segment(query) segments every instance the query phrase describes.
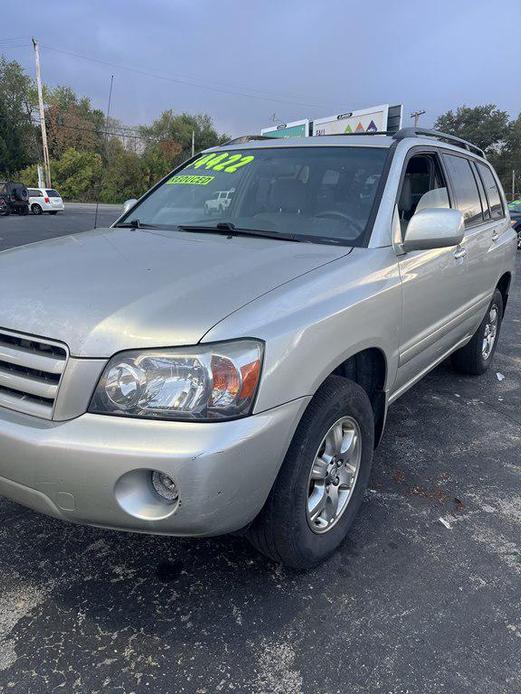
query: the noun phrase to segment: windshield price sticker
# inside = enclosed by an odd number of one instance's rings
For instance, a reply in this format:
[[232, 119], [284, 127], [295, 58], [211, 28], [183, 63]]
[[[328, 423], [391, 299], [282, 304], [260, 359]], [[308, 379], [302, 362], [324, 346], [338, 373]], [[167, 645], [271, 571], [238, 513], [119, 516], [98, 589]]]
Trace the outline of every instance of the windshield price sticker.
[[197, 185], [208, 185], [216, 177], [212, 176], [190, 175], [176, 175], [167, 181], [167, 184], [174, 184]]
[[252, 162], [256, 158], [252, 155], [247, 155], [223, 153], [213, 153], [203, 156], [190, 165], [197, 169], [204, 166], [204, 169], [210, 169], [214, 171], [223, 171], [227, 173], [234, 173], [239, 169]]

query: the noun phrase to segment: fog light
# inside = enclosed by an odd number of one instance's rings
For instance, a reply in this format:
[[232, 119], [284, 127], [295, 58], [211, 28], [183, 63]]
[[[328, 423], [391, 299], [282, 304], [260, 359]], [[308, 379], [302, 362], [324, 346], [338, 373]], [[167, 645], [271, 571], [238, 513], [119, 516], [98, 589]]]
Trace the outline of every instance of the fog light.
[[152, 471], [152, 484], [155, 491], [160, 497], [169, 502], [173, 502], [178, 498], [179, 494], [175, 481], [165, 473], [157, 471]]

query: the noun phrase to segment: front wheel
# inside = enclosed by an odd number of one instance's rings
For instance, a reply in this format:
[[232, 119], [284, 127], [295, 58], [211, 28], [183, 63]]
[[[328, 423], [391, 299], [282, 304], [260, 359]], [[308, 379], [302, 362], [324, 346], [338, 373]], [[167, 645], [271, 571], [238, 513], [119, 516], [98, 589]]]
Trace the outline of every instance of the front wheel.
[[479, 327], [469, 343], [452, 354], [451, 360], [455, 369], [462, 373], [472, 375], [481, 375], [488, 369], [492, 361], [497, 345], [503, 314], [503, 299], [500, 291], [496, 288], [491, 302]]
[[35, 215], [41, 215], [43, 210], [42, 209], [40, 205], [36, 203], [34, 203], [31, 207], [31, 212]]
[[309, 404], [298, 427], [266, 504], [248, 531], [249, 539], [255, 547], [271, 559], [297, 569], [310, 568], [328, 557], [344, 539], [359, 509], [370, 475], [374, 443], [374, 423], [372, 406], [366, 393], [358, 384], [338, 376], [331, 376], [322, 385]]

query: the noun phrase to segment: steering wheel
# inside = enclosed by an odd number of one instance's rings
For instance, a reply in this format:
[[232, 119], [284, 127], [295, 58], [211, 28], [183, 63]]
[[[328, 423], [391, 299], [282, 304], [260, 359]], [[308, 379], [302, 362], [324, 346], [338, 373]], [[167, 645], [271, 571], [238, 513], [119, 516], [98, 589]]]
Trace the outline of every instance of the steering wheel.
[[325, 210], [315, 215], [316, 218], [327, 218], [340, 219], [346, 221], [350, 224], [356, 229], [360, 231], [364, 228], [359, 222], [355, 220], [345, 213], [337, 210]]
[[315, 215], [315, 217], [320, 218], [325, 217], [340, 218], [348, 221], [353, 223], [353, 221], [346, 213], [336, 210], [325, 210]]

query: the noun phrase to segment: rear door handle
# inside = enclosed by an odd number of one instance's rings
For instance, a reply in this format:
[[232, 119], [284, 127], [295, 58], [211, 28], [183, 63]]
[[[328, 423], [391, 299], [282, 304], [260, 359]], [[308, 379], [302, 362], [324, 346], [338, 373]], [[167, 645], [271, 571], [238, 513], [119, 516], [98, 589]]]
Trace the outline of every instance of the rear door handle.
[[492, 237], [492, 241], [495, 242], [499, 237], [499, 232], [495, 229], [493, 232]]
[[465, 248], [460, 246], [459, 246], [455, 249], [454, 254], [454, 258], [457, 259], [463, 258], [466, 256], [467, 252]]

